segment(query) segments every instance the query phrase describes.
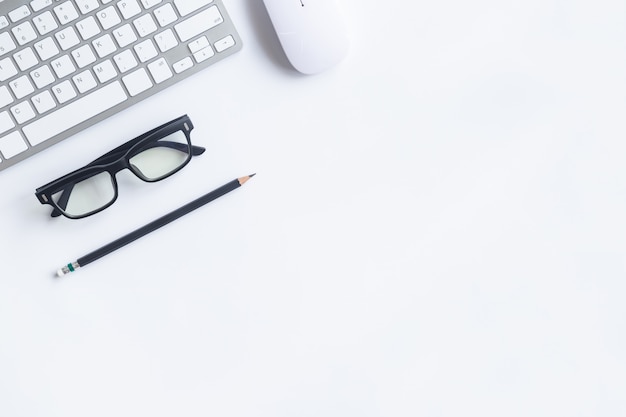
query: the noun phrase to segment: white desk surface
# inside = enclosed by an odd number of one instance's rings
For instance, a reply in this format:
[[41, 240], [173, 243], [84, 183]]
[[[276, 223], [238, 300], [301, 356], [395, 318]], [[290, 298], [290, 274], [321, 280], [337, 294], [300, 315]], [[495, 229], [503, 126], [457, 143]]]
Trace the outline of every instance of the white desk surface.
[[[149, 100], [0, 173], [2, 227], [0, 231], [0, 415], [8, 417], [191, 416], [389, 416], [598, 416], [626, 416], [626, 148], [624, 116], [626, 108], [626, 14], [623, 0], [434, 1], [341, 1], [352, 41], [349, 57], [336, 68], [314, 77], [301, 76], [289, 68], [260, 0], [225, 0], [245, 44], [243, 51]], [[87, 162], [128, 139], [185, 112], [194, 120], [193, 141], [208, 151], [166, 182], [147, 185], [127, 173], [120, 175], [120, 196], [114, 207], [80, 222], [51, 217], [32, 195], [35, 188]], [[240, 189], [60, 280], [52, 277], [57, 268], [232, 179], [255, 171], [258, 175]]]

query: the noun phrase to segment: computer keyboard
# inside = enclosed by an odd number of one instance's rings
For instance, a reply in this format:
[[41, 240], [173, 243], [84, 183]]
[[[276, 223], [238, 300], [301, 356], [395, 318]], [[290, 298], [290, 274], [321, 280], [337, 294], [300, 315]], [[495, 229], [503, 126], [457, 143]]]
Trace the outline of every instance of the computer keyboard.
[[132, 105], [241, 49], [242, 44], [234, 26], [220, 0], [0, 0], [0, 171]]

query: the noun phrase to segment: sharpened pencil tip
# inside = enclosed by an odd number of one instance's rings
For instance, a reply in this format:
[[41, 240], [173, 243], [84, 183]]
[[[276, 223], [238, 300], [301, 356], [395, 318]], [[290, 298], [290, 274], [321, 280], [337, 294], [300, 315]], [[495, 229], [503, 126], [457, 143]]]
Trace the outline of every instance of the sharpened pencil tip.
[[238, 177], [239, 184], [242, 185], [251, 178], [257, 174], [255, 173], [249, 175], [239, 178]]

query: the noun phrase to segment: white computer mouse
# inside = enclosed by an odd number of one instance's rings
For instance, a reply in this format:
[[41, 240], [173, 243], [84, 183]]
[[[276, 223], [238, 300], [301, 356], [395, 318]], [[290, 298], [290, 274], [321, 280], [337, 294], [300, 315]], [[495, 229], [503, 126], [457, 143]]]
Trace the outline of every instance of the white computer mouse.
[[347, 54], [349, 42], [343, 18], [335, 0], [263, 0], [282, 47], [289, 61], [295, 69], [304, 74], [316, 74], [332, 67], [340, 62]]

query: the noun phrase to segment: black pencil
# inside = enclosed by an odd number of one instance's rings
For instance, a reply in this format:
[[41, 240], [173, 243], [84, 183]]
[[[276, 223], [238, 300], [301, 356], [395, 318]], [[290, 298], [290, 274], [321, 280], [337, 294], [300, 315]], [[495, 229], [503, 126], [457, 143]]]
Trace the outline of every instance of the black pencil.
[[63, 267], [57, 271], [56, 276], [62, 276], [88, 264], [120, 248], [157, 229], [214, 200], [241, 186], [256, 174], [254, 174], [238, 178], [198, 198], [163, 216], [141, 227], [130, 233], [115, 240]]

